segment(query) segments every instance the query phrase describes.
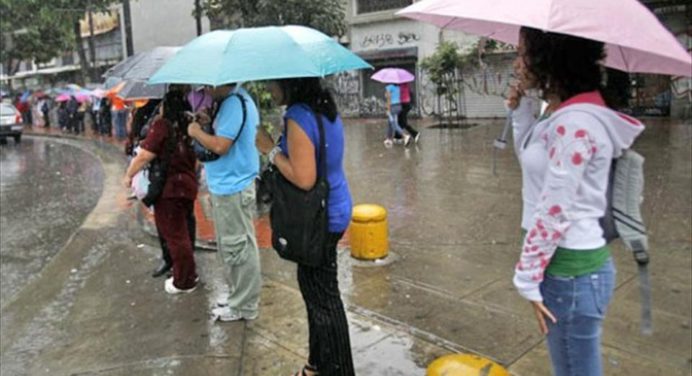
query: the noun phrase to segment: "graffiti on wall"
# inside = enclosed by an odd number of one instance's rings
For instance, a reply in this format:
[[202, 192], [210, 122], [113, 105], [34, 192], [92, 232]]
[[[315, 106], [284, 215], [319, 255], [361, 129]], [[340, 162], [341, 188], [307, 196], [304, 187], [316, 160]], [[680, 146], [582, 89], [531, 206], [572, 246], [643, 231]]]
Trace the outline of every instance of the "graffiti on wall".
[[420, 36], [412, 32], [399, 32], [396, 38], [393, 34], [387, 33], [382, 33], [370, 35], [366, 35], [361, 39], [360, 44], [361, 48], [382, 48], [382, 47], [402, 45], [413, 43], [420, 40]]
[[[674, 76], [671, 80], [671, 92], [674, 97], [680, 99], [690, 98], [692, 94], [692, 78], [681, 76]], [[688, 47], [687, 51], [692, 54], [692, 29], [688, 29], [686, 30], [675, 33], [675, 36], [682, 45]]]
[[328, 78], [327, 82], [331, 90], [340, 113], [345, 116], [379, 116], [385, 113], [386, 104], [382, 98], [375, 97], [361, 98], [361, 92], [360, 77], [358, 73], [352, 71], [337, 74]]
[[[431, 82], [428, 74], [419, 67], [416, 71], [416, 81], [414, 85], [416, 107], [412, 108], [412, 113], [422, 116], [433, 117], [448, 114], [461, 117], [466, 116], [466, 96], [472, 93], [479, 96], [493, 96], [504, 97], [507, 92], [511, 78], [511, 58], [503, 57], [484, 66], [458, 73], [457, 78], [454, 82], [454, 94], [450, 100], [438, 97], [436, 85]], [[385, 116], [386, 103], [383, 96], [376, 96], [362, 97], [361, 79], [358, 72], [351, 71], [342, 73], [329, 77], [327, 81], [340, 111], [344, 116]]]

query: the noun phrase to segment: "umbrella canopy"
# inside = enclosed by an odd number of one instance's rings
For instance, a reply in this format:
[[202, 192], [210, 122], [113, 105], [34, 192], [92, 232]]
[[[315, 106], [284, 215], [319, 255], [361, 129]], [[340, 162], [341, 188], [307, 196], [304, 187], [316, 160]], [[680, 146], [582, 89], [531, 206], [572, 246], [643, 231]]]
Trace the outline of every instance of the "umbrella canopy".
[[370, 77], [372, 79], [384, 83], [391, 83], [398, 84], [415, 81], [415, 76], [409, 72], [403, 69], [399, 68], [385, 68], [380, 70]]
[[127, 80], [122, 87], [117, 93], [116, 95], [121, 98], [127, 100], [162, 98], [166, 92], [166, 85], [164, 84], [149, 85], [147, 82], [138, 80]]
[[205, 84], [215, 86], [231, 83], [260, 80], [302, 77], [321, 77], [343, 71], [366, 68], [372, 68], [369, 64], [325, 34], [310, 28], [301, 26], [265, 27], [239, 29], [232, 31], [214, 31], [198, 37], [186, 45], [159, 70], [150, 78], [149, 83]]
[[88, 102], [90, 98], [88, 95], [80, 94], [72, 95], [65, 93], [58, 95], [55, 100], [57, 102], [65, 102], [69, 101], [72, 96], [74, 96], [76, 100], [80, 103]]
[[165, 62], [177, 53], [181, 47], [157, 47], [152, 50], [136, 54], [128, 58], [117, 64], [104, 73], [103, 77], [106, 78], [114, 77], [123, 80], [138, 80], [143, 81], [147, 80], [159, 69], [163, 66]]
[[446, 29], [455, 29], [512, 44], [518, 44], [520, 26], [526, 26], [546, 31], [571, 35], [603, 42], [606, 46], [607, 57], [604, 65], [629, 72], [653, 73], [692, 76], [692, 58], [676, 39], [645, 6], [636, 0], [536, 0], [528, 1], [506, 0], [423, 0], [397, 12], [397, 15], [431, 23]]

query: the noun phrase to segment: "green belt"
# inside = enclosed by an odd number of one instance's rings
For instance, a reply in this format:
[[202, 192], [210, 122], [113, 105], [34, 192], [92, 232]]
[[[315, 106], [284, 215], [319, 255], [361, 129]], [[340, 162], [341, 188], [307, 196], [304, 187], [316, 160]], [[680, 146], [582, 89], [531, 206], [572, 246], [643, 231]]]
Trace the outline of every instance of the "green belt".
[[[600, 269], [610, 257], [610, 248], [607, 244], [599, 248], [586, 250], [578, 250], [560, 247], [557, 248], [546, 269], [545, 273], [549, 275], [564, 277], [576, 277], [594, 272]], [[524, 237], [527, 231], [522, 230]]]

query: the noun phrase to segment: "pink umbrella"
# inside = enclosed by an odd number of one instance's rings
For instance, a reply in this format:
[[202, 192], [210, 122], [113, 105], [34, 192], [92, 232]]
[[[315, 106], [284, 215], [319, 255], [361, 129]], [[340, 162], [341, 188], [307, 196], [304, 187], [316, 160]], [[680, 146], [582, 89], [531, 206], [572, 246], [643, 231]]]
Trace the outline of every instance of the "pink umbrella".
[[[82, 93], [77, 93], [79, 94], [74, 94], [75, 99], [79, 102], [82, 103], [89, 101], [89, 95]], [[55, 100], [57, 102], [66, 102], [70, 100], [71, 96], [71, 95], [67, 93], [63, 93], [63, 94], [58, 95]]]
[[692, 76], [692, 57], [650, 11], [637, 0], [534, 0], [528, 1], [506, 0], [423, 0], [397, 12], [397, 15], [432, 23], [444, 29], [455, 29], [513, 44], [518, 43], [518, 31], [521, 26], [582, 37], [606, 43], [607, 56], [605, 64], [610, 67], [630, 72], [653, 73], [688, 76]]
[[70, 95], [65, 93], [58, 95], [55, 100], [57, 102], [65, 102], [70, 100]]
[[374, 80], [385, 83], [391, 83], [398, 84], [402, 83], [411, 82], [415, 80], [415, 76], [407, 71], [403, 69], [397, 68], [385, 68], [380, 70], [370, 77]]

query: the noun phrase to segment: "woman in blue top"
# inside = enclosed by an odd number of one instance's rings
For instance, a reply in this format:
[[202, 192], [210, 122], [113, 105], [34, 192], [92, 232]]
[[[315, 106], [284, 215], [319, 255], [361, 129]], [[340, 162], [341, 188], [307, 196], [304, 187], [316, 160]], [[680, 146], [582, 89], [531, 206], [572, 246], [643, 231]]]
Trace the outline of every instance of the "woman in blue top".
[[321, 116], [326, 140], [326, 174], [330, 189], [328, 200], [328, 235], [325, 247], [326, 259], [325, 265], [320, 267], [298, 266], [298, 282], [308, 313], [310, 354], [307, 364], [295, 375], [302, 376], [320, 375], [341, 376], [352, 376], [354, 372], [347, 321], [337, 281], [337, 244], [350, 222], [352, 202], [343, 167], [344, 143], [344, 131], [342, 122], [331, 94], [322, 87], [318, 78], [297, 78], [269, 82], [268, 88], [276, 104], [288, 106], [283, 120], [285, 124], [280, 143], [276, 145], [267, 131], [259, 131], [257, 135], [257, 146], [259, 151], [268, 155], [270, 160], [285, 178], [299, 188], [310, 190], [315, 185], [321, 160], [324, 156], [319, 155], [320, 143], [319, 129], [315, 116]]
[[411, 136], [405, 133], [398, 123], [398, 117], [402, 110], [401, 98], [401, 94], [399, 86], [395, 84], [388, 84], [385, 88], [385, 95], [387, 103], [388, 124], [389, 126], [387, 134], [387, 137], [384, 142], [386, 147], [391, 147], [393, 144], [393, 137], [403, 137], [405, 146], [408, 147], [411, 140]]

